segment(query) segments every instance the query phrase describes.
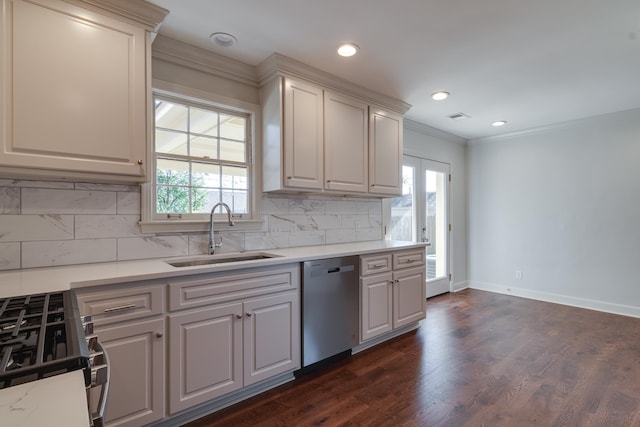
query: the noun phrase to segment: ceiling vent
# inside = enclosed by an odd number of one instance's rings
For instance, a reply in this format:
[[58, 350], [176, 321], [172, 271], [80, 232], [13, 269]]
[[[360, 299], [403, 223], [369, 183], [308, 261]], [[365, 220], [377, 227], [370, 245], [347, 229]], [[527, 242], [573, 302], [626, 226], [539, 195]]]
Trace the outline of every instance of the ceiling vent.
[[447, 116], [450, 118], [450, 119], [458, 121], [470, 118], [471, 117], [461, 112]]

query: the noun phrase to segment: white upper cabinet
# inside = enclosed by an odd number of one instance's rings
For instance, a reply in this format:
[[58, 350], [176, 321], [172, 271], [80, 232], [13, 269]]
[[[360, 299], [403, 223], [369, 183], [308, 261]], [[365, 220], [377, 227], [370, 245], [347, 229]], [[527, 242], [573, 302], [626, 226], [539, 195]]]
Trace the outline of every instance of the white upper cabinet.
[[261, 98], [263, 117], [263, 188], [264, 192], [283, 191], [358, 195], [363, 196], [392, 197], [401, 194], [402, 128], [403, 115], [409, 108], [409, 104], [373, 92], [277, 54], [274, 54], [257, 67], [261, 85]]
[[369, 172], [370, 192], [386, 196], [402, 196], [402, 178], [403, 132], [402, 116], [371, 107], [369, 121]]
[[323, 189], [323, 159], [322, 155], [323, 139], [323, 96], [322, 89], [304, 82], [285, 78], [284, 99], [284, 186], [289, 187], [313, 189]]
[[3, 0], [0, 79], [5, 90], [0, 107], [1, 142], [0, 153], [0, 173], [13, 176], [75, 177], [104, 178], [116, 181], [144, 181], [147, 170], [147, 143], [149, 139], [149, 65], [150, 34], [147, 27], [120, 16], [97, 12], [91, 7], [80, 7], [81, 1], [68, 2], [56, 0]]
[[365, 102], [328, 91], [324, 93], [324, 117], [325, 129], [324, 152], [325, 188], [329, 190], [364, 193], [368, 192], [367, 135], [368, 106]]

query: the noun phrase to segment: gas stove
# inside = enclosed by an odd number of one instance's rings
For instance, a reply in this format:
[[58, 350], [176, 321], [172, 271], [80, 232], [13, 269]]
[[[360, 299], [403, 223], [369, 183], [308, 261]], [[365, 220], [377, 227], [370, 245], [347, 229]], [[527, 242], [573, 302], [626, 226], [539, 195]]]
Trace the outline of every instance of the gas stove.
[[75, 294], [71, 291], [47, 293], [5, 298], [0, 298], [0, 389], [27, 382], [84, 368], [86, 385], [91, 385], [91, 370], [87, 369], [89, 365], [89, 352], [82, 322], [80, 317]]

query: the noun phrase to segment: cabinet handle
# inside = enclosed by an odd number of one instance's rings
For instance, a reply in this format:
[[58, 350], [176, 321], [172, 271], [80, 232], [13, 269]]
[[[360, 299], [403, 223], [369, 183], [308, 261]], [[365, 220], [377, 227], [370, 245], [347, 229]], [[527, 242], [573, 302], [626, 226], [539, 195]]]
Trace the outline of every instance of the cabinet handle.
[[291, 180], [292, 178], [292, 176], [287, 176], [287, 180]]
[[163, 337], [163, 333], [159, 331], [157, 332], [156, 333], [156, 338], [161, 338]]
[[383, 264], [373, 264], [369, 267], [372, 268], [379, 268], [386, 267], [386, 263], [381, 263]]
[[331, 180], [328, 180], [325, 182], [330, 183], [331, 183]]
[[138, 165], [142, 165], [143, 164], [143, 160], [138, 160], [137, 163]]
[[236, 318], [238, 319], [242, 319], [242, 315], [240, 314], [236, 314]]
[[136, 305], [134, 304], [128, 304], [120, 306], [105, 308], [104, 311], [106, 313], [112, 312], [125, 310], [129, 309], [136, 308]]
[[394, 280], [389, 280], [389, 284], [393, 285], [394, 284]]
[[251, 317], [252, 315], [252, 313], [248, 312], [246, 314], [247, 317]]

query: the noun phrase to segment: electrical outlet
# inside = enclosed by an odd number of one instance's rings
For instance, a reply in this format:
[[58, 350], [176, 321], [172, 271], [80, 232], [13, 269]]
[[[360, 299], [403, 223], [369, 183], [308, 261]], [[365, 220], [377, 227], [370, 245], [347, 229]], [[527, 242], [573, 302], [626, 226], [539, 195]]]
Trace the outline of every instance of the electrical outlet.
[[515, 273], [515, 278], [521, 280], [522, 278], [522, 271], [518, 270], [516, 270]]

